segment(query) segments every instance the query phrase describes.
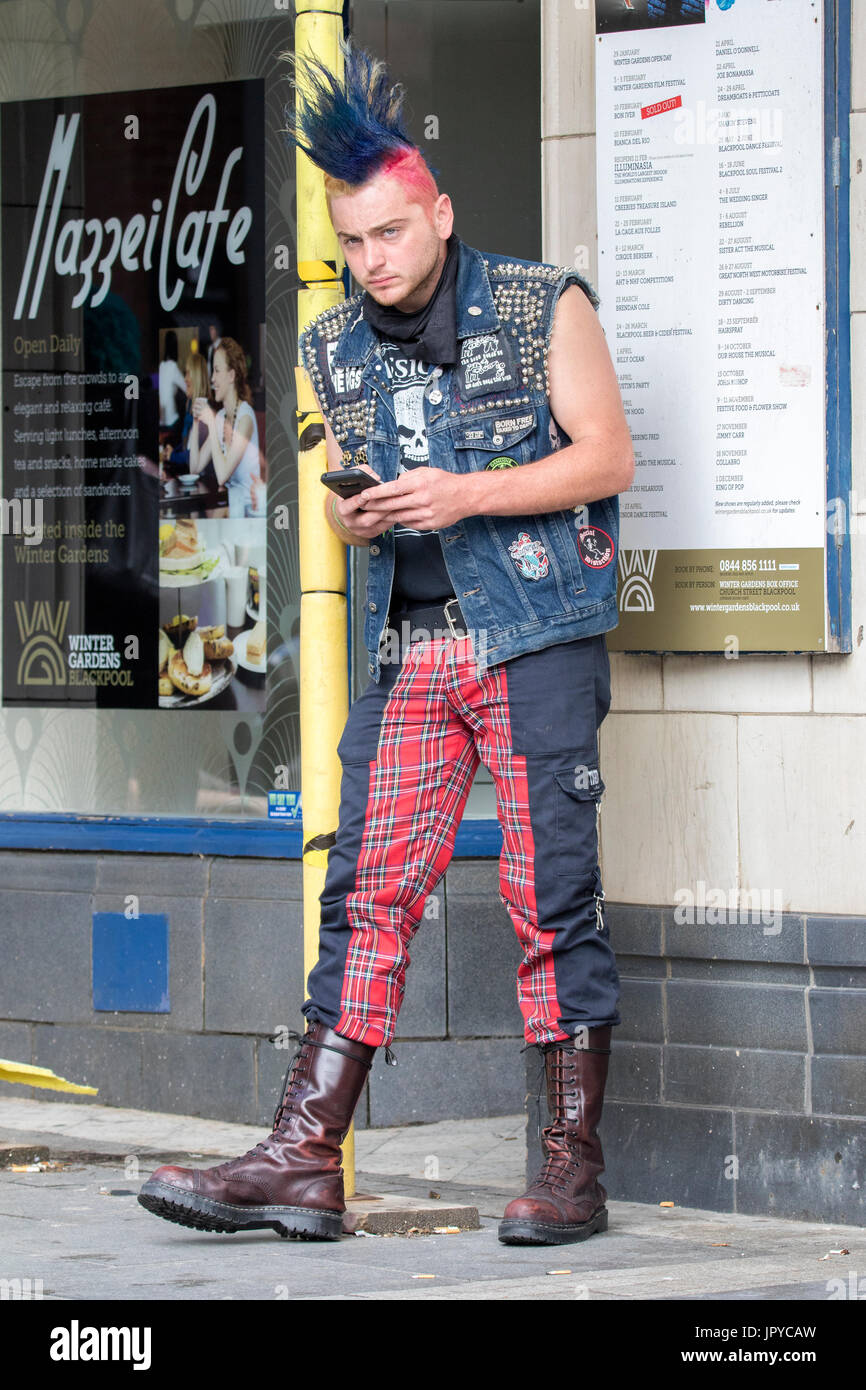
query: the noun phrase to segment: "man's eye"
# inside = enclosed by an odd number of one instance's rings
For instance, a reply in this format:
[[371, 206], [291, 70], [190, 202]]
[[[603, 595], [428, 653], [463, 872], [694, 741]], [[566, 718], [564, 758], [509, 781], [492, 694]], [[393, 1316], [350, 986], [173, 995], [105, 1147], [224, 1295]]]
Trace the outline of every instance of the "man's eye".
[[398, 229], [394, 227], [384, 229], [383, 235], [387, 236], [391, 236], [397, 233]]

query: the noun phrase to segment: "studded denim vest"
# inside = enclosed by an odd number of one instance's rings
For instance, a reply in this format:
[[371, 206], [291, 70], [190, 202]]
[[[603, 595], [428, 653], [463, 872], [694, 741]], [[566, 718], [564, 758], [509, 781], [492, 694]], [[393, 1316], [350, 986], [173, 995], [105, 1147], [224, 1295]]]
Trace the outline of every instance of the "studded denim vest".
[[[459, 473], [528, 464], [572, 442], [552, 418], [549, 407], [548, 352], [557, 298], [568, 284], [579, 284], [597, 310], [600, 300], [589, 282], [576, 270], [481, 253], [461, 243], [456, 292], [460, 363], [429, 370], [423, 403], [431, 466]], [[619, 516], [617, 495], [570, 509], [520, 516], [475, 515], [439, 529], [447, 569], [469, 629], [479, 670], [537, 649], [610, 630], [617, 625], [616, 580]], [[321, 313], [301, 335], [301, 358], [342, 452], [344, 467], [367, 462], [385, 482], [397, 478], [399, 455], [398, 424], [376, 333], [362, 315], [362, 295], [357, 295]], [[380, 680], [380, 648], [386, 633], [394, 570], [394, 538], [390, 529], [370, 543], [364, 633], [371, 678]]]

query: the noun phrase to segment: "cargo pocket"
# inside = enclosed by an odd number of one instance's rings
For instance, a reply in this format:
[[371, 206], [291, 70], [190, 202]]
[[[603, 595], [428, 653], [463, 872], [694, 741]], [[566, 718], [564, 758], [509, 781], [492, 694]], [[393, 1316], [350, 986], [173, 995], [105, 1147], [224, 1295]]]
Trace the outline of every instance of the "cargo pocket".
[[559, 872], [564, 876], [588, 881], [596, 875], [598, 858], [598, 820], [601, 800], [605, 787], [595, 760], [588, 762], [576, 761], [568, 767], [554, 772], [555, 786], [554, 791], [556, 810], [556, 855]]

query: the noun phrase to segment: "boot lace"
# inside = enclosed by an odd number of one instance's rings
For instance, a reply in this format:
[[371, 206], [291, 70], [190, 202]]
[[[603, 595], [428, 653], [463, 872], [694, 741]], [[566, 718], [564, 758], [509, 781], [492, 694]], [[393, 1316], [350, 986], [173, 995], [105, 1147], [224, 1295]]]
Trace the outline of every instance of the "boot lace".
[[[555, 1132], [546, 1129], [544, 1133], [547, 1146], [547, 1157], [542, 1169], [532, 1186], [547, 1186], [553, 1190], [566, 1191], [582, 1163], [575, 1153], [565, 1147], [553, 1149], [551, 1142]], [[556, 1138], [563, 1134], [561, 1130]]]
[[553, 1111], [553, 1124], [543, 1131], [546, 1159], [537, 1182], [557, 1190], [565, 1190], [581, 1165], [577, 1137], [571, 1131], [565, 1118], [568, 1091], [577, 1085], [577, 1061], [574, 1051], [557, 1047], [548, 1061], [550, 1098]]
[[[560, 1043], [548, 1044], [529, 1044], [521, 1050], [526, 1051], [529, 1046], [539, 1046], [546, 1057], [546, 1067], [542, 1070], [536, 1098], [537, 1134], [542, 1137], [546, 1157], [541, 1169], [532, 1186], [547, 1186], [553, 1190], [566, 1191], [583, 1161], [580, 1155], [580, 1138], [567, 1121], [567, 1096], [577, 1090], [578, 1054], [585, 1051], [607, 1051], [607, 1049], [576, 1049]], [[549, 1100], [553, 1113], [553, 1123], [542, 1131], [540, 1121], [542, 1098], [546, 1084], [549, 1088]]]

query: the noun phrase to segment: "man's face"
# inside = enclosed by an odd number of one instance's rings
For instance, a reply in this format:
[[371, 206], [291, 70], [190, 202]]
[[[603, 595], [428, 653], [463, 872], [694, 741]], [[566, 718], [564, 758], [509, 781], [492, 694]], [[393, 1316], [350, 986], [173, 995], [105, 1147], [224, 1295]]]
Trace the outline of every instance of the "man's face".
[[349, 268], [357, 283], [381, 304], [410, 312], [422, 307], [430, 298], [438, 280], [447, 250], [446, 244], [453, 225], [453, 213], [448, 195], [441, 195], [430, 209], [409, 200], [411, 195], [394, 176], [377, 175], [354, 193], [331, 197], [330, 216]]

